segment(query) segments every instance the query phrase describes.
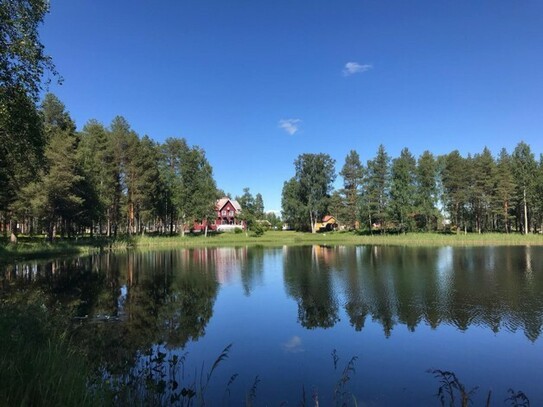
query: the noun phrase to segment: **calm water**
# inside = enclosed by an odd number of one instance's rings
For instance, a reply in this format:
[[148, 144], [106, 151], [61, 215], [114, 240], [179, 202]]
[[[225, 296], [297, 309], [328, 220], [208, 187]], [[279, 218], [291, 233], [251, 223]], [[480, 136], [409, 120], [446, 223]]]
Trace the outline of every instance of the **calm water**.
[[[215, 359], [228, 344], [233, 344], [227, 359], [216, 368], [206, 394], [210, 405], [241, 405], [258, 375], [257, 402], [273, 405], [298, 405], [305, 391], [307, 402], [317, 393], [322, 406], [331, 404], [336, 385], [351, 357], [357, 357], [345, 390], [355, 395], [359, 405], [439, 405], [435, 395], [439, 384], [427, 369], [453, 370], [468, 388], [479, 386], [474, 405], [480, 405], [491, 388], [494, 405], [502, 405], [509, 388], [525, 391], [533, 405], [543, 405], [543, 342], [541, 338], [543, 319], [543, 247], [436, 248], [309, 246], [276, 248], [211, 248], [114, 254], [3, 266], [3, 295], [39, 291], [48, 304], [72, 309], [82, 319], [80, 340], [112, 374], [121, 373], [137, 362], [137, 353], [154, 346], [171, 355], [186, 355], [186, 376], [193, 379], [209, 369]], [[233, 373], [238, 375], [226, 394], [227, 384]], [[333, 350], [339, 358], [334, 366]]]

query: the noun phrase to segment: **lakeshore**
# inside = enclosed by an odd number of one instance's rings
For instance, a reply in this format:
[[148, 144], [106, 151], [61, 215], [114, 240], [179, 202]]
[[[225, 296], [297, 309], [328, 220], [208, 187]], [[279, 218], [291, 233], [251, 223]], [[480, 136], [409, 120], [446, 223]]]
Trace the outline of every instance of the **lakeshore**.
[[113, 238], [98, 237], [94, 238], [60, 239], [52, 243], [46, 242], [44, 237], [21, 237], [18, 244], [0, 244], [0, 260], [22, 260], [34, 258], [45, 258], [55, 256], [87, 254], [96, 252], [135, 249], [149, 249], [158, 250], [162, 248], [170, 249], [174, 248], [207, 247], [263, 246], [267, 247], [313, 245], [377, 245], [402, 246], [543, 246], [543, 235], [537, 234], [520, 235], [520, 234], [479, 233], [457, 234], [433, 233], [384, 234], [362, 235], [353, 232], [309, 233], [287, 231], [268, 231], [263, 236], [255, 237], [245, 233], [225, 233], [206, 236], [188, 234], [184, 236], [137, 236]]

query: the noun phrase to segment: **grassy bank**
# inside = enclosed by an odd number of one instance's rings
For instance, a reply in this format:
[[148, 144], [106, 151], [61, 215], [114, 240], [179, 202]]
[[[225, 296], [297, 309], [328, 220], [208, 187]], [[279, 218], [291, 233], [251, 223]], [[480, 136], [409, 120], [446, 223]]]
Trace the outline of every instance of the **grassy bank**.
[[396, 235], [363, 235], [347, 232], [319, 233], [315, 234], [287, 231], [288, 232], [269, 231], [259, 238], [238, 234], [227, 233], [206, 237], [200, 236], [174, 237], [136, 237], [131, 243], [136, 247], [179, 247], [220, 246], [253, 245], [271, 246], [323, 244], [328, 245], [385, 245], [418, 246], [464, 246], [499, 245], [543, 245], [543, 235], [497, 234], [465, 234], [415, 233]]
[[161, 248], [243, 246], [257, 245], [270, 247], [319, 244], [330, 245], [389, 245], [412, 246], [458, 246], [525, 245], [543, 245], [543, 235], [500, 234], [496, 233], [482, 234], [464, 234], [414, 233], [395, 235], [361, 235], [349, 232], [320, 233], [316, 234], [287, 231], [269, 231], [259, 238], [244, 234], [227, 233], [205, 236], [201, 235], [171, 236], [136, 236], [113, 239], [97, 238], [88, 238], [68, 240], [59, 240], [53, 243], [48, 243], [42, 238], [21, 238], [18, 244], [0, 244], [0, 260], [12, 260], [51, 257], [55, 256], [84, 254], [106, 250], [123, 250], [131, 248]]

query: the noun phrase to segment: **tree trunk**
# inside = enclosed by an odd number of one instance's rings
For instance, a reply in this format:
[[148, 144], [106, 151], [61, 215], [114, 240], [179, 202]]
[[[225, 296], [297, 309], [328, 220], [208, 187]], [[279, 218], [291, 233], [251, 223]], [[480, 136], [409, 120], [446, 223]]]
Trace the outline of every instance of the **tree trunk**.
[[128, 235], [131, 236], [134, 232], [134, 205], [131, 200], [128, 205], [129, 206], [128, 223]]
[[9, 222], [10, 226], [10, 243], [15, 244], [17, 244], [18, 239], [17, 236], [17, 226], [15, 221], [14, 220], [10, 220]]
[[314, 217], [312, 211], [310, 211], [310, 217], [311, 227], [312, 233], [316, 233], [316, 222]]
[[108, 238], [111, 237], [111, 221], [110, 210], [108, 207], [107, 214], [107, 230], [106, 234]]
[[524, 213], [524, 234], [528, 234], [528, 221], [527, 206], [526, 191], [526, 187], [524, 187], [523, 191], [523, 195]]
[[508, 210], [508, 203], [506, 200], [504, 203], [504, 216], [505, 228], [506, 234], [509, 234], [509, 227]]

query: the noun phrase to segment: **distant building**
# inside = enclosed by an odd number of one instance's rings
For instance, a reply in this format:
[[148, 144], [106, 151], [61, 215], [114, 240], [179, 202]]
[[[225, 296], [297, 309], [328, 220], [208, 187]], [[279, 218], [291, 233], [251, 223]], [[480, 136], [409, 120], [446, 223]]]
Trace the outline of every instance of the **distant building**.
[[217, 200], [215, 208], [217, 212], [217, 217], [215, 221], [215, 225], [237, 225], [241, 226], [243, 222], [236, 218], [241, 212], [241, 207], [239, 203], [235, 200], [226, 197]]
[[[224, 197], [216, 201], [215, 210], [217, 215], [214, 221], [208, 223], [209, 229], [219, 231], [226, 231], [238, 228], [245, 229], [246, 226], [244, 221], [239, 219], [239, 214], [241, 213], [242, 209], [239, 203], [236, 200]], [[193, 229], [195, 231], [200, 231], [204, 229], [207, 222], [205, 221], [195, 223]]]
[[338, 223], [335, 217], [330, 215], [327, 215], [323, 217], [322, 221], [316, 224], [316, 230], [319, 231], [328, 231], [337, 230], [338, 228]]

